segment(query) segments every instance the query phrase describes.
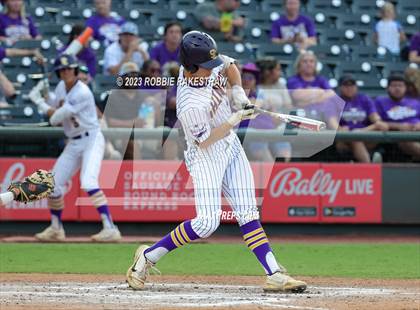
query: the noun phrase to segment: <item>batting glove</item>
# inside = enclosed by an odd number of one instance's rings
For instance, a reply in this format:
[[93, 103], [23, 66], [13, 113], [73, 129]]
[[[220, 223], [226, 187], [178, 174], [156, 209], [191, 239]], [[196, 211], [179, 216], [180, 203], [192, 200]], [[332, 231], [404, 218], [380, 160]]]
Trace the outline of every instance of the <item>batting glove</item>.
[[239, 109], [243, 109], [246, 106], [250, 104], [250, 101], [247, 96], [244, 90], [241, 86], [237, 85], [234, 85], [232, 88], [232, 98], [234, 105], [235, 108], [239, 110]]
[[227, 121], [232, 127], [234, 127], [240, 123], [241, 121], [246, 120], [253, 119], [258, 116], [259, 113], [255, 113], [254, 108], [253, 110], [253, 105], [247, 105], [249, 106], [245, 109], [240, 110], [232, 114]]

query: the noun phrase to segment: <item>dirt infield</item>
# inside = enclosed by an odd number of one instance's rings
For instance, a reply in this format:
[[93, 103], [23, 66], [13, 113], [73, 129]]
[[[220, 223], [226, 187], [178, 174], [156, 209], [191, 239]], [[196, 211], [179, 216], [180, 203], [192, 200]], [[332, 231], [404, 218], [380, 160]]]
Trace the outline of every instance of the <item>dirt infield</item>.
[[84, 275], [26, 274], [0, 274], [0, 308], [13, 310], [28, 309], [52, 309], [57, 310], [80, 309], [183, 309], [188, 308], [211, 309], [333, 309], [380, 309], [384, 310], [411, 309], [419, 309], [420, 291], [420, 280], [378, 280], [331, 278], [302, 278], [310, 284], [306, 293], [298, 294], [264, 293], [261, 288], [264, 277], [180, 276], [152, 276], [144, 291], [134, 291], [128, 288], [124, 276]]

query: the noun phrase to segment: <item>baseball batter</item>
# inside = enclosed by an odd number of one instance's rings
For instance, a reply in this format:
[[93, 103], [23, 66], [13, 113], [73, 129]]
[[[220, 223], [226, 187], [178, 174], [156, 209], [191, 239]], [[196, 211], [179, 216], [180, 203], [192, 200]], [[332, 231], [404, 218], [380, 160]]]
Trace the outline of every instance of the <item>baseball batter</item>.
[[[218, 54], [215, 41], [207, 33], [192, 31], [183, 36], [180, 51], [180, 78], [187, 82], [180, 85], [177, 91], [177, 115], [184, 129], [187, 146], [185, 160], [194, 184], [196, 210], [197, 216], [193, 219], [182, 223], [161, 240], [150, 247], [143, 245], [137, 249], [133, 263], [127, 271], [127, 280], [132, 289], [143, 289], [150, 268], [167, 253], [196, 239], [209, 237], [220, 225], [221, 197], [222, 192], [229, 202], [235, 214], [246, 244], [255, 255], [267, 274], [265, 290], [300, 292], [306, 290], [306, 283], [296, 280], [285, 274], [285, 269], [277, 263], [259, 219], [255, 196], [255, 189], [252, 170], [237, 136], [232, 130], [241, 120], [254, 118], [256, 115], [252, 109], [243, 109], [251, 104], [241, 86], [240, 74], [232, 58]], [[240, 107], [239, 111], [232, 113], [226, 91], [226, 85], [213, 82], [222, 80], [226, 76], [232, 88], [232, 98], [236, 107]]]
[[92, 236], [93, 241], [105, 242], [121, 240], [121, 235], [117, 227], [113, 224], [106, 197], [99, 187], [98, 180], [102, 158], [103, 159], [105, 140], [101, 132], [93, 94], [87, 86], [77, 78], [78, 65], [74, 56], [62, 55], [54, 62], [54, 69], [60, 81], [55, 90], [55, 100], [47, 104], [40, 95], [35, 102], [40, 110], [50, 117], [50, 123], [54, 126], [62, 124], [68, 143], [56, 162], [53, 169], [56, 186], [48, 202], [51, 214], [51, 225], [42, 232], [35, 235], [38, 240], [45, 241], [61, 241], [65, 239], [65, 233], [61, 219], [64, 203], [63, 197], [66, 193], [66, 185], [80, 168], [80, 177], [81, 187], [87, 192], [102, 218], [103, 228], [99, 233]]

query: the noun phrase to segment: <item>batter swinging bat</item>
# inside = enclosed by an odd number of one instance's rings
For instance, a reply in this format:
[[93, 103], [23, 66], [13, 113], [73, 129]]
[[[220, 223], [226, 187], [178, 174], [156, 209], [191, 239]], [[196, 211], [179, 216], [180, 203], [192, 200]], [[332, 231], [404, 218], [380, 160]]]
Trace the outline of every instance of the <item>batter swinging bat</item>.
[[308, 118], [291, 115], [279, 113], [277, 113], [269, 111], [256, 107], [255, 106], [254, 111], [258, 113], [269, 115], [274, 118], [276, 118], [286, 123], [288, 123], [296, 127], [312, 131], [320, 131], [326, 129], [326, 125], [324, 122]]

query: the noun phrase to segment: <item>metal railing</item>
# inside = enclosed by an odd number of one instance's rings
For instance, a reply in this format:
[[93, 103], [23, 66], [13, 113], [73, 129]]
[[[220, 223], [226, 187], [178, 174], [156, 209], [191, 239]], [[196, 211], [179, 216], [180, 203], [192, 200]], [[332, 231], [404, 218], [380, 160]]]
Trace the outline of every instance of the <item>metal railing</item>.
[[[365, 141], [372, 142], [393, 143], [407, 141], [420, 141], [420, 131], [401, 132], [393, 131], [386, 132], [374, 131], [365, 132], [361, 131], [342, 132], [338, 132], [327, 130], [322, 132], [296, 131], [287, 131], [283, 133], [278, 130], [270, 130], [240, 129], [236, 131], [239, 137], [246, 135], [247, 139], [251, 140], [266, 141], [272, 142], [275, 141], [293, 141], [299, 138], [316, 143], [317, 139], [322, 140], [335, 135], [335, 141]], [[0, 127], [0, 141], [4, 139], [19, 139], [19, 140], [31, 138], [64, 138], [63, 128], [59, 127]], [[113, 139], [128, 137], [133, 129], [135, 139], [156, 140], [164, 138], [175, 139], [179, 138], [178, 129], [163, 128], [145, 129], [111, 128], [102, 130], [106, 138]]]

